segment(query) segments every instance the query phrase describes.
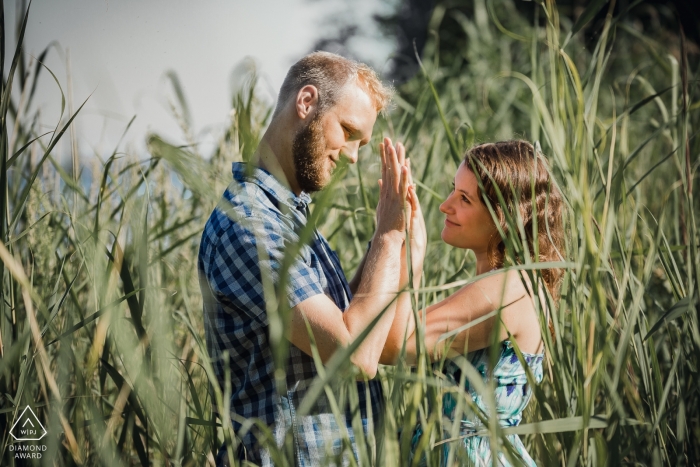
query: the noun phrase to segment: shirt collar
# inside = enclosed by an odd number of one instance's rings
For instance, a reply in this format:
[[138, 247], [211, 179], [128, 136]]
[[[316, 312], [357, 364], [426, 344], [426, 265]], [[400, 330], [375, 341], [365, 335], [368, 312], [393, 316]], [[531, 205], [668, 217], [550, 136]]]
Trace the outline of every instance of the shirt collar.
[[255, 184], [272, 196], [277, 200], [294, 209], [305, 210], [311, 200], [310, 196], [306, 192], [301, 192], [299, 196], [295, 195], [289, 188], [285, 186], [271, 174], [263, 168], [242, 162], [234, 162], [232, 165], [233, 178], [239, 182], [249, 181]]

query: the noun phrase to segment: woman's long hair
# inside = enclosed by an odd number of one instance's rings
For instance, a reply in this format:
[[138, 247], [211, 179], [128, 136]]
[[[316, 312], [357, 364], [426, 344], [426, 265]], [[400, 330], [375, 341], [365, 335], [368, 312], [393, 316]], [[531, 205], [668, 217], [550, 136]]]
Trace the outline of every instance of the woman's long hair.
[[[562, 196], [553, 181], [545, 157], [527, 141], [514, 140], [477, 145], [466, 152], [464, 163], [477, 177], [482, 202], [493, 210], [500, 230], [489, 243], [488, 257], [492, 267], [497, 268], [507, 263], [515, 264], [522, 263], [525, 250], [523, 235], [532, 261], [542, 262], [563, 261], [563, 248]], [[558, 268], [541, 269], [541, 275], [547, 289], [556, 303], [559, 297], [559, 287], [564, 271]]]

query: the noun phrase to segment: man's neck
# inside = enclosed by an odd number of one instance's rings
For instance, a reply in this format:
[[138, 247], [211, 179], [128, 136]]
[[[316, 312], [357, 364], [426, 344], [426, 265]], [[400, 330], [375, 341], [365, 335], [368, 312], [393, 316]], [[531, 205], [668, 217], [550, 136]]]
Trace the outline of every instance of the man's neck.
[[269, 172], [274, 177], [298, 196], [301, 192], [296, 183], [294, 172], [294, 167], [291, 154], [291, 148], [285, 152], [285, 146], [291, 145], [291, 142], [284, 141], [280, 138], [274, 137], [275, 129], [272, 123], [262, 138], [262, 139], [252, 158], [253, 163]]

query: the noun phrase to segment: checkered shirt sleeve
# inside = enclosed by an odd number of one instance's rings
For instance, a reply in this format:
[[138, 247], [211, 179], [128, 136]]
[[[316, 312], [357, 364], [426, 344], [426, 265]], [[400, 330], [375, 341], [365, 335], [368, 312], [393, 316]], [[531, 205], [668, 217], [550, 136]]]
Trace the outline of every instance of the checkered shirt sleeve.
[[[299, 240], [298, 236], [288, 224], [277, 219], [271, 219], [274, 213], [256, 214], [239, 218], [237, 222], [223, 214], [219, 216], [218, 242], [211, 246], [211, 261], [209, 269], [206, 274], [213, 293], [224, 297], [237, 309], [263, 324], [267, 325], [267, 313], [265, 303], [265, 285], [269, 286], [269, 293], [274, 293], [274, 284], [279, 284], [281, 267], [285, 260], [285, 252], [295, 249], [289, 247], [297, 244]], [[309, 247], [305, 245], [292, 263], [286, 279], [288, 306], [292, 307], [315, 295], [323, 293], [322, 280], [317, 270], [311, 267], [312, 253]]]

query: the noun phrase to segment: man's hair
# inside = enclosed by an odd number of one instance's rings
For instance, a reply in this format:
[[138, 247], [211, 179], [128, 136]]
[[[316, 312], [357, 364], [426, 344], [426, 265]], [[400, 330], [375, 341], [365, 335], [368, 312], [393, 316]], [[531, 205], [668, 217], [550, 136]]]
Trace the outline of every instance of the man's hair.
[[364, 90], [374, 103], [375, 109], [379, 112], [387, 106], [392, 92], [390, 88], [383, 85], [374, 71], [367, 65], [332, 53], [317, 51], [303, 57], [290, 68], [280, 90], [275, 111], [275, 115], [286, 105], [289, 100], [295, 97], [301, 88], [307, 85], [314, 85], [318, 91], [318, 109], [321, 114], [336, 103], [344, 86], [353, 80]]

